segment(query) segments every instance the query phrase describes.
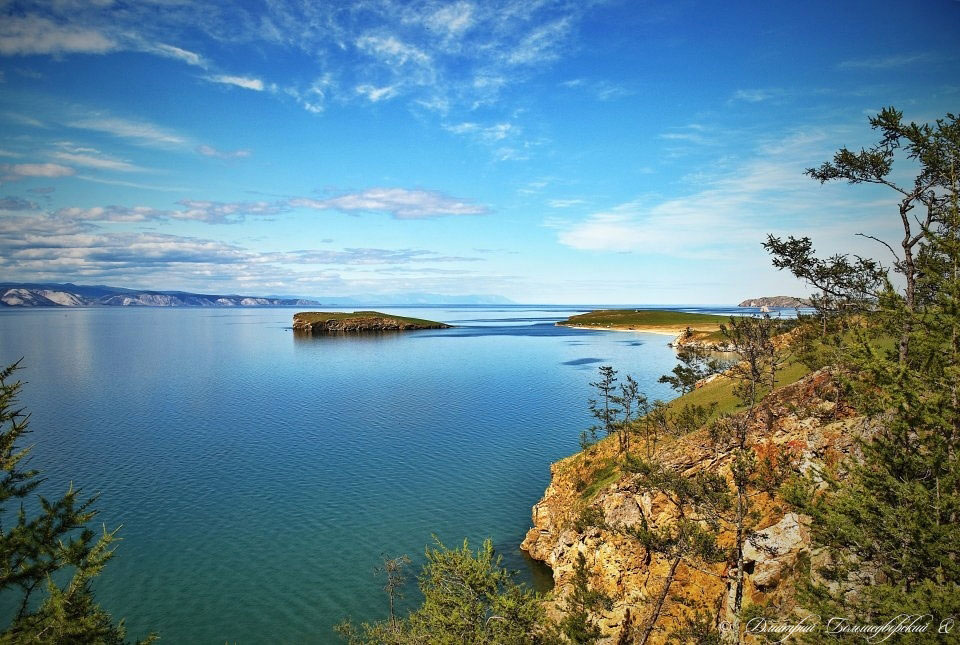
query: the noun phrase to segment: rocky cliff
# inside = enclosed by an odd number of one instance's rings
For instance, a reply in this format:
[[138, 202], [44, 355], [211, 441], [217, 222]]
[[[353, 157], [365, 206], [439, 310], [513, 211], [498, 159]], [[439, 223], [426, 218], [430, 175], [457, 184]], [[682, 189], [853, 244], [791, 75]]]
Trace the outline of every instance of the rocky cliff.
[[[655, 529], [675, 520], [675, 508], [661, 495], [639, 489], [636, 476], [609, 471], [615, 442], [606, 441], [552, 465], [552, 480], [542, 500], [533, 507], [533, 524], [521, 547], [533, 557], [552, 566], [559, 607], [570, 589], [577, 553], [584, 553], [592, 577], [591, 585], [604, 591], [614, 599], [613, 609], [595, 617], [609, 643], [633, 643], [637, 627], [646, 625], [671, 564], [655, 554], [649, 555], [624, 529], [645, 520]], [[801, 471], [823, 463], [837, 464], [853, 449], [855, 435], [867, 431], [863, 422], [852, 410], [835, 402], [837, 398], [830, 372], [822, 369], [770, 394], [764, 401], [773, 414], [758, 413], [748, 417], [750, 442], [774, 450], [789, 450], [798, 455]], [[755, 499], [761, 515], [756, 536], [746, 545], [744, 608], [752, 604], [777, 605], [781, 611], [789, 611], [793, 595], [791, 572], [801, 554], [810, 552], [810, 540], [805, 518], [789, 511], [779, 499], [760, 492]], [[680, 562], [670, 594], [649, 643], [663, 643], [667, 632], [697, 611], [706, 612], [715, 629], [731, 617], [731, 590], [735, 571], [722, 564], [699, 566]], [[714, 444], [705, 428], [664, 443], [658, 458], [665, 465], [686, 476], [705, 469], [730, 478], [731, 449]], [[720, 545], [732, 543], [733, 533], [721, 534]]]

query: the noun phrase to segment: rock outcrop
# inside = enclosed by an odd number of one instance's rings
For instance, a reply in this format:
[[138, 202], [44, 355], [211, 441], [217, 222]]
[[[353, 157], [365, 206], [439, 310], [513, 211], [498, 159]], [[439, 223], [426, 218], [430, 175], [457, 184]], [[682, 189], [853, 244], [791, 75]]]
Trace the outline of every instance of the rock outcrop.
[[443, 329], [453, 327], [445, 323], [384, 314], [377, 312], [355, 312], [350, 314], [327, 312], [303, 312], [293, 315], [293, 331], [303, 333], [356, 332], [377, 331], [398, 331], [428, 329]]
[[811, 304], [809, 300], [788, 296], [773, 296], [771, 297], [762, 297], [745, 300], [737, 305], [740, 307], [754, 307], [793, 308], [810, 307]]
[[[552, 566], [557, 598], [548, 610], [555, 613], [569, 593], [577, 554], [584, 552], [593, 587], [601, 589], [615, 600], [611, 610], [594, 617], [604, 633], [606, 643], [633, 642], [620, 639], [637, 626], [645, 625], [670, 569], [670, 561], [648, 552], [623, 529], [645, 520], [652, 527], [663, 526], [675, 520], [675, 508], [662, 494], [641, 490], [634, 474], [608, 475], [615, 442], [605, 441], [583, 452], [553, 464], [551, 482], [542, 499], [533, 508], [533, 525], [521, 546], [531, 556]], [[823, 369], [770, 394], [754, 416], [747, 416], [750, 443], [768, 450], [792, 451], [804, 472], [815, 465], [840, 463], [853, 449], [855, 436], [869, 431], [861, 418], [845, 405], [838, 403], [830, 371]], [[754, 534], [745, 547], [745, 578], [744, 605], [773, 603], [788, 612], [793, 598], [793, 569], [801, 555], [810, 550], [809, 532], [804, 517], [787, 511], [781, 500], [761, 492], [754, 498], [760, 515]], [[696, 611], [707, 612], [717, 625], [731, 617], [730, 606], [735, 570], [724, 564], [689, 566], [684, 561], [677, 567], [670, 595], [649, 643], [663, 643], [667, 632]], [[730, 477], [731, 447], [716, 446], [705, 429], [666, 442], [659, 451], [658, 461], [680, 473], [691, 474], [703, 469]], [[731, 530], [720, 534], [720, 543], [729, 546], [734, 538]], [[608, 483], [593, 494], [597, 480]], [[760, 411], [768, 406], [772, 415]]]

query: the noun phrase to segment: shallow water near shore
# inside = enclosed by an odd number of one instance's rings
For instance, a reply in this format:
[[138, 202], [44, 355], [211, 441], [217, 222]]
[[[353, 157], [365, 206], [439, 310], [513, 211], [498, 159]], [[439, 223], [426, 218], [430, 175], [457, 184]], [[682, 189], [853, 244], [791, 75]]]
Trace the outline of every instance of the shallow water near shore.
[[[386, 600], [373, 570], [382, 555], [411, 554], [417, 571], [433, 534], [449, 545], [488, 538], [522, 579], [543, 587], [550, 573], [526, 561], [517, 547], [530, 525], [530, 510], [549, 481], [549, 464], [578, 450], [578, 434], [591, 423], [585, 408], [598, 365], [608, 364], [635, 376], [649, 397], [671, 398], [671, 391], [656, 380], [674, 366], [675, 356], [664, 335], [555, 328], [555, 322], [592, 307], [502, 306], [379, 308], [386, 312], [457, 324], [455, 329], [361, 335], [300, 337], [289, 330], [294, 309], [187, 309], [117, 308], [0, 310], [0, 361], [4, 365], [24, 356], [22, 404], [32, 413], [33, 465], [45, 475], [44, 493], [61, 494], [71, 482], [91, 493], [100, 492], [98, 524], [123, 525], [118, 553], [96, 584], [97, 600], [116, 617], [126, 617], [130, 637], [156, 630], [170, 643], [336, 643], [331, 626], [349, 615], [356, 621], [385, 618]], [[682, 308], [722, 313], [725, 308]], [[406, 605], [419, 600], [412, 587]]]

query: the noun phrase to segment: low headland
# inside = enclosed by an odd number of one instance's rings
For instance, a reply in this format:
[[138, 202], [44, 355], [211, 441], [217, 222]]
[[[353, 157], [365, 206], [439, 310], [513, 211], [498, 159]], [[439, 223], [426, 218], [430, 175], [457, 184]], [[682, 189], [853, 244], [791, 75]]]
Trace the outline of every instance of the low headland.
[[403, 316], [399, 316], [373, 311], [357, 311], [352, 313], [346, 312], [300, 312], [293, 315], [293, 328], [294, 332], [316, 333], [339, 332], [398, 331], [451, 328], [453, 326], [440, 322]]
[[724, 339], [720, 331], [720, 325], [730, 320], [725, 316], [665, 310], [604, 309], [573, 316], [555, 324], [574, 328], [610, 331], [632, 331], [670, 335], [676, 337], [674, 345], [702, 344], [708, 346], [722, 343]]

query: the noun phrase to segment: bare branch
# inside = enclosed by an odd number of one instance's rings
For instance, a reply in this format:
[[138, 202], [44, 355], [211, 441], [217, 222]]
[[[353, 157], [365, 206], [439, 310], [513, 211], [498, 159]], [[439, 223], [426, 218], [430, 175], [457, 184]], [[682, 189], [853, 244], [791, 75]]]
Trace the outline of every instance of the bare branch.
[[861, 233], [856, 233], [855, 236], [860, 236], [877, 242], [885, 246], [891, 253], [894, 257], [896, 262], [901, 262], [899, 257], [889, 243], [885, 241], [874, 236]]

